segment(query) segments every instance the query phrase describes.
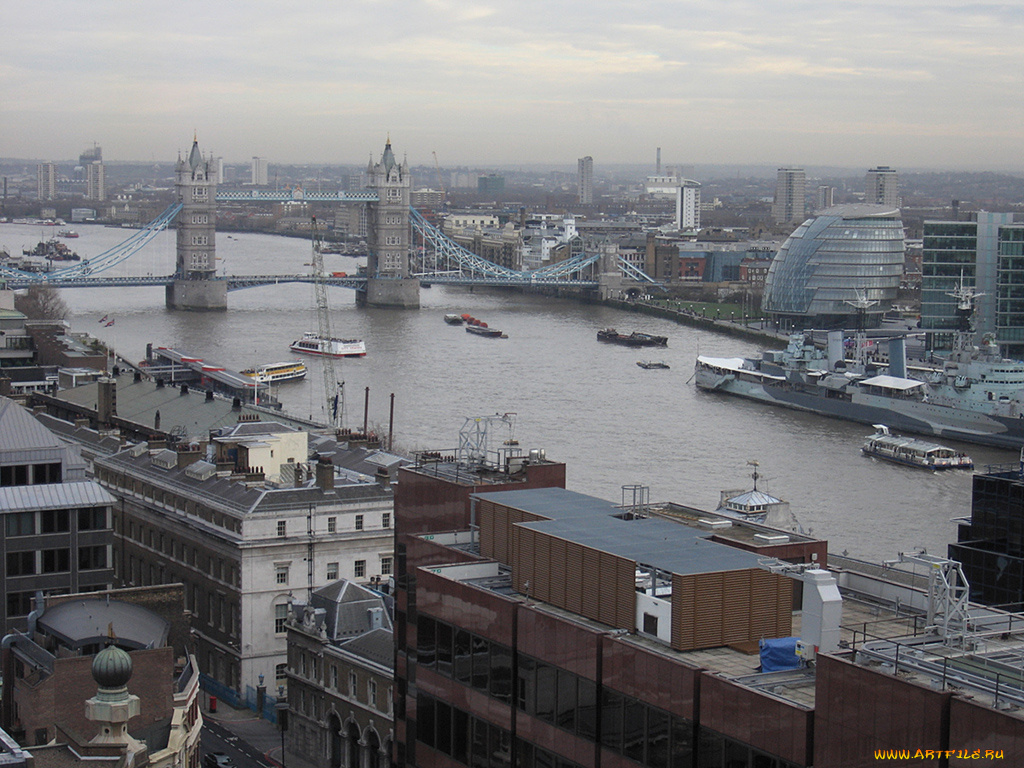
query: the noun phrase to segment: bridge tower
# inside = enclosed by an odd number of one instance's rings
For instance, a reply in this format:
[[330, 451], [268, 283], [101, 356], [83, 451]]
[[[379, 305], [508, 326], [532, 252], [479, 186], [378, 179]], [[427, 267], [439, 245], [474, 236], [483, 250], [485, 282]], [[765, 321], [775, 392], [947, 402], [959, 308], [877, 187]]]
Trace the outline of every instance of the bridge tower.
[[175, 171], [175, 190], [177, 199], [183, 206], [177, 218], [177, 237], [175, 279], [166, 289], [166, 307], [173, 309], [203, 311], [227, 309], [226, 281], [216, 279], [215, 238], [216, 213], [215, 204], [217, 180], [210, 163], [203, 160], [196, 138], [187, 159], [178, 158]]
[[419, 308], [419, 280], [411, 276], [410, 263], [411, 233], [410, 212], [410, 198], [411, 180], [407, 162], [397, 163], [388, 137], [381, 160], [375, 164], [371, 161], [367, 169], [369, 179], [368, 188], [377, 192], [378, 202], [368, 203], [368, 244], [369, 250], [366, 291], [357, 295], [359, 303], [364, 306], [403, 308]]

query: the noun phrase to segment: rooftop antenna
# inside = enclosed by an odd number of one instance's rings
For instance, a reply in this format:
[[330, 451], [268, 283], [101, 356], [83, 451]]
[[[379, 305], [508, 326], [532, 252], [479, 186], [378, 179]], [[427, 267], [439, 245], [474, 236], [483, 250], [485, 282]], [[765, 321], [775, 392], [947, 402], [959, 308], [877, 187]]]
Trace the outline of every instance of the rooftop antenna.
[[757, 481], [760, 476], [757, 470], [759, 466], [759, 462], [755, 460], [747, 461], [747, 466], [751, 466], [754, 468], [752, 473], [753, 485], [753, 490], [757, 492]]

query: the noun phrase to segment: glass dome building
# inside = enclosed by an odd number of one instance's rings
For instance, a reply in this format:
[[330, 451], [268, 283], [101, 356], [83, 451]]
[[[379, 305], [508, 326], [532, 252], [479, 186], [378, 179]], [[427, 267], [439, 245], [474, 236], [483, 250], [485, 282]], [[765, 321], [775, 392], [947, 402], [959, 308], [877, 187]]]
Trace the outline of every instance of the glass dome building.
[[864, 297], [879, 302], [868, 309], [869, 315], [884, 313], [896, 298], [904, 266], [904, 231], [899, 209], [883, 205], [853, 204], [836, 206], [816, 212], [787, 239], [772, 261], [765, 282], [763, 308], [783, 326], [791, 328], [829, 328], [851, 326], [856, 322], [857, 309], [850, 303]]

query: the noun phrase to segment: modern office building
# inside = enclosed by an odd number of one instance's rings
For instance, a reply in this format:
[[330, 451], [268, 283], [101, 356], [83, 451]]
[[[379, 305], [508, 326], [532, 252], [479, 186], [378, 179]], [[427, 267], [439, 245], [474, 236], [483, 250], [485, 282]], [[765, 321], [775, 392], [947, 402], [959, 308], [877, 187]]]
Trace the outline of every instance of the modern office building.
[[96, 160], [85, 166], [86, 176], [86, 189], [85, 198], [89, 200], [101, 201], [106, 199], [105, 174], [105, 166], [101, 160]]
[[392, 599], [378, 591], [347, 580], [341, 580], [314, 591], [310, 598], [294, 601], [288, 620], [288, 702], [291, 716], [288, 737], [288, 749], [312, 765], [389, 767], [393, 743], [393, 722], [394, 629], [389, 608]]
[[898, 208], [901, 206], [898, 174], [896, 170], [887, 166], [879, 166], [868, 171], [865, 180], [865, 203], [881, 205]]
[[494, 173], [479, 176], [477, 180], [477, 192], [484, 195], [498, 195], [504, 192], [505, 188], [505, 177]]
[[999, 607], [1012, 611], [1024, 611], [1024, 476], [1019, 465], [1006, 465], [974, 474], [971, 513], [970, 519], [959, 520], [958, 541], [948, 546], [949, 557], [962, 563], [964, 573], [970, 586], [970, 599], [976, 602]]
[[772, 217], [776, 224], [795, 224], [804, 221], [806, 214], [806, 174], [803, 168], [778, 168], [777, 179], [774, 199], [772, 207]]
[[1003, 354], [1014, 359], [1024, 359], [1024, 225], [1010, 225], [1001, 227], [999, 232], [996, 310], [996, 339]]
[[835, 188], [831, 186], [821, 185], [818, 188], [817, 203], [816, 210], [821, 210], [833, 207], [834, 206]]
[[186, 585], [186, 608], [192, 612], [196, 651], [205, 676], [203, 684], [233, 702], [253, 704], [260, 674], [275, 688], [284, 677], [287, 609], [292, 597], [345, 577], [363, 584], [393, 572], [392, 491], [385, 472], [375, 477], [379, 463], [363, 463], [348, 469], [344, 448], [331, 455], [310, 454], [305, 433], [274, 422], [245, 421], [213, 432], [209, 445], [183, 446], [181, 450], [152, 449], [145, 443], [137, 443], [113, 455], [94, 459], [95, 478], [120, 500], [114, 515], [118, 538], [115, 567], [122, 585], [140, 586], [180, 582]]
[[37, 593], [54, 594], [95, 591], [109, 588], [113, 581], [111, 508], [115, 500], [96, 483], [86, 479], [85, 466], [77, 450], [65, 444], [33, 418], [31, 414], [12, 400], [0, 396], [0, 515], [4, 519], [0, 531], [0, 546], [4, 559], [0, 577], [0, 591], [3, 595], [3, 625], [6, 632], [25, 628]]
[[[953, 334], [958, 325], [957, 302], [952, 293], [962, 284], [975, 290], [974, 327], [978, 341], [987, 334], [997, 334], [997, 307], [1001, 266], [1006, 266], [1003, 329], [1003, 339], [995, 338], [1001, 344], [1014, 344], [1019, 331], [1011, 323], [1015, 315], [1011, 284], [1017, 279], [1013, 274], [1017, 264], [1013, 259], [1013, 235], [1008, 231], [1005, 246], [1001, 244], [1001, 230], [1015, 223], [1014, 213], [972, 212], [970, 221], [924, 221], [923, 226], [921, 326], [926, 333], [929, 348], [936, 350], [951, 349]], [[1007, 248], [1007, 260], [1001, 264], [1000, 248]]]
[[269, 182], [269, 175], [268, 162], [266, 158], [254, 156], [251, 161], [251, 184], [259, 186], [266, 186]]
[[57, 171], [56, 164], [52, 162], [45, 162], [37, 165], [37, 195], [39, 200], [54, 200], [57, 194]]
[[[919, 744], [922, 765], [940, 750], [958, 749], [1024, 760], [1024, 720], [1012, 702], [1024, 698], [1024, 686], [1010, 685], [1016, 650], [1024, 650], [1018, 616], [960, 604], [927, 587], [928, 579], [899, 568], [898, 579], [883, 581], [883, 572], [824, 562], [826, 543], [679, 505], [636, 503], [619, 506], [555, 486], [463, 494], [468, 478], [453, 462], [404, 470], [414, 488], [396, 502], [399, 557], [396, 611], [395, 763], [400, 766], [575, 766], [685, 768], [860, 768], [888, 758], [911, 765]], [[949, 676], [951, 653], [977, 676]], [[947, 562], [923, 557], [930, 570], [950, 574]], [[758, 641], [774, 639], [767, 647], [781, 649], [778, 666]], [[967, 633], [985, 637], [984, 645], [963, 646]]]
[[589, 205], [593, 203], [593, 159], [590, 155], [578, 159], [577, 193], [578, 201], [581, 205]]
[[870, 318], [885, 312], [897, 295], [904, 266], [904, 234], [899, 210], [887, 206], [852, 204], [838, 206], [813, 214], [785, 242], [774, 258], [765, 281], [763, 309], [787, 327], [798, 329], [817, 327], [851, 327], [859, 313], [853, 303], [862, 299], [877, 302], [866, 310]]

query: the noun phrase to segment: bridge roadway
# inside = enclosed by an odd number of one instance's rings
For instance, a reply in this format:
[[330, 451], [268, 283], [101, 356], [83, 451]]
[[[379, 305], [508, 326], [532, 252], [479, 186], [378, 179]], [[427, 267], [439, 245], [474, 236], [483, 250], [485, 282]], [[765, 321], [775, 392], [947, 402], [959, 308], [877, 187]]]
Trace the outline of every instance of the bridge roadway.
[[[167, 286], [174, 282], [176, 275], [151, 276], [107, 277], [72, 277], [32, 278], [10, 277], [6, 279], [9, 289], [22, 290], [34, 285], [46, 284], [56, 288], [89, 288]], [[588, 289], [596, 289], [599, 284], [595, 281], [533, 277], [475, 277], [450, 274], [428, 275], [417, 275], [423, 283], [458, 286], [501, 287], [554, 287]], [[256, 287], [289, 283], [314, 283], [314, 276], [310, 274], [292, 274], [288, 275], [239, 275], [216, 278], [227, 281], [227, 292]], [[365, 289], [367, 278], [362, 276], [335, 277], [326, 275], [323, 279], [325, 285], [361, 290]]]

